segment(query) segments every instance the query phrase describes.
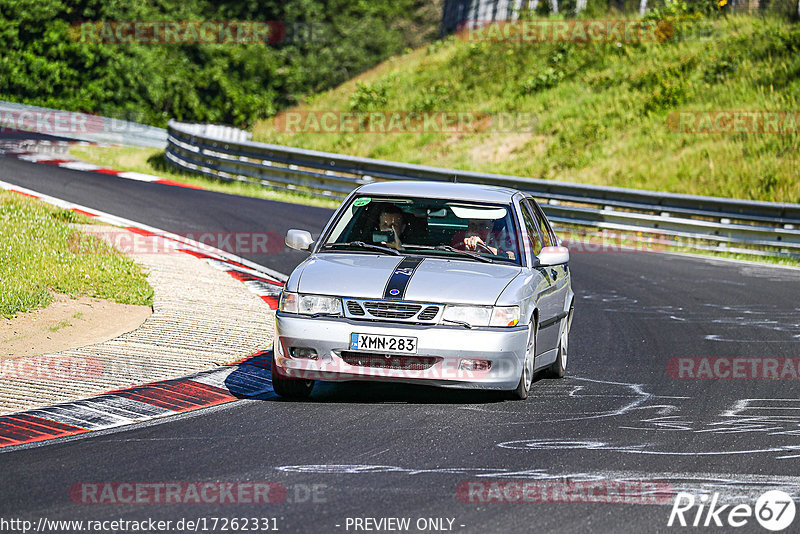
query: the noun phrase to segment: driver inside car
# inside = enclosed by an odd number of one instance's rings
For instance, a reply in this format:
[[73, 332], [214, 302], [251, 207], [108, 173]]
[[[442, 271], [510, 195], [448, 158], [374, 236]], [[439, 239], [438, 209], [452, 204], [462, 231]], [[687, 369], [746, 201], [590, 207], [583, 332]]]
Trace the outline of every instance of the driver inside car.
[[380, 244], [393, 248], [397, 250], [402, 250], [402, 242], [404, 233], [408, 226], [405, 214], [396, 206], [389, 204], [381, 212], [378, 219], [378, 230], [381, 235], [377, 236], [381, 238]]

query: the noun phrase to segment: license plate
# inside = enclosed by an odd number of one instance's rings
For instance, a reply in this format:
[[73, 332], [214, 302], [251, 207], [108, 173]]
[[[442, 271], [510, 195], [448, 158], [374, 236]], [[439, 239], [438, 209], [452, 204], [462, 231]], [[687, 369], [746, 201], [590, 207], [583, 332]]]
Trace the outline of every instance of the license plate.
[[350, 350], [391, 353], [410, 354], [417, 354], [417, 338], [413, 337], [392, 336], [357, 333], [352, 333], [350, 341]]

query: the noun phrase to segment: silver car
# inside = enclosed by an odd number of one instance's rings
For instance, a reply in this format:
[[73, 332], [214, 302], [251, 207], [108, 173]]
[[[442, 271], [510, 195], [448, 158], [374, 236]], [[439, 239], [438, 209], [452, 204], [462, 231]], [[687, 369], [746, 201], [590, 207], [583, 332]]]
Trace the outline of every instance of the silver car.
[[470, 184], [401, 181], [366, 184], [349, 194], [315, 242], [308, 231], [290, 230], [285, 238], [287, 246], [312, 253], [291, 274], [282, 293], [276, 319], [272, 373], [273, 390], [284, 397], [309, 396], [315, 381], [379, 380], [450, 387], [503, 390], [514, 398], [527, 399], [535, 372], [542, 371], [553, 377], [565, 376], [573, 300], [568, 263], [569, 257], [534, 198], [512, 189]]

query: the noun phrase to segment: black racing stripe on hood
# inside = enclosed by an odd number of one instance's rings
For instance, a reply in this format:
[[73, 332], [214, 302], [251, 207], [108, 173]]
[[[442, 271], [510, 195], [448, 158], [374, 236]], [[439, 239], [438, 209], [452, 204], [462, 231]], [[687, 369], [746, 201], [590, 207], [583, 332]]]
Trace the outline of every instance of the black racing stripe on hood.
[[415, 271], [425, 258], [413, 257], [406, 257], [398, 264], [387, 282], [384, 292], [383, 298], [387, 300], [404, 300], [406, 289]]

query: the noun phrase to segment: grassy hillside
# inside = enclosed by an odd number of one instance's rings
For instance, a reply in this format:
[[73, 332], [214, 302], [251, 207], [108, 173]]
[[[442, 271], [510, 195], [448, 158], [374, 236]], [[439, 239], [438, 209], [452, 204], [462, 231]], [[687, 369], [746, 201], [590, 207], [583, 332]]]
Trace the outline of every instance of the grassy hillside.
[[492, 132], [487, 121], [476, 122], [470, 130], [456, 133], [283, 133], [270, 118], [254, 126], [254, 139], [274, 143], [393, 160], [499, 173], [676, 192], [800, 203], [800, 135], [752, 133], [681, 133], [669, 129], [670, 113], [705, 110], [800, 111], [800, 26], [781, 18], [740, 15], [707, 18], [684, 12], [676, 2], [670, 11], [655, 11], [650, 18], [671, 20], [676, 32], [664, 42], [634, 43], [471, 42], [453, 37], [389, 60], [337, 88], [312, 97], [296, 111], [463, 111], [476, 113], [519, 112], [535, 115], [534, 131]]

